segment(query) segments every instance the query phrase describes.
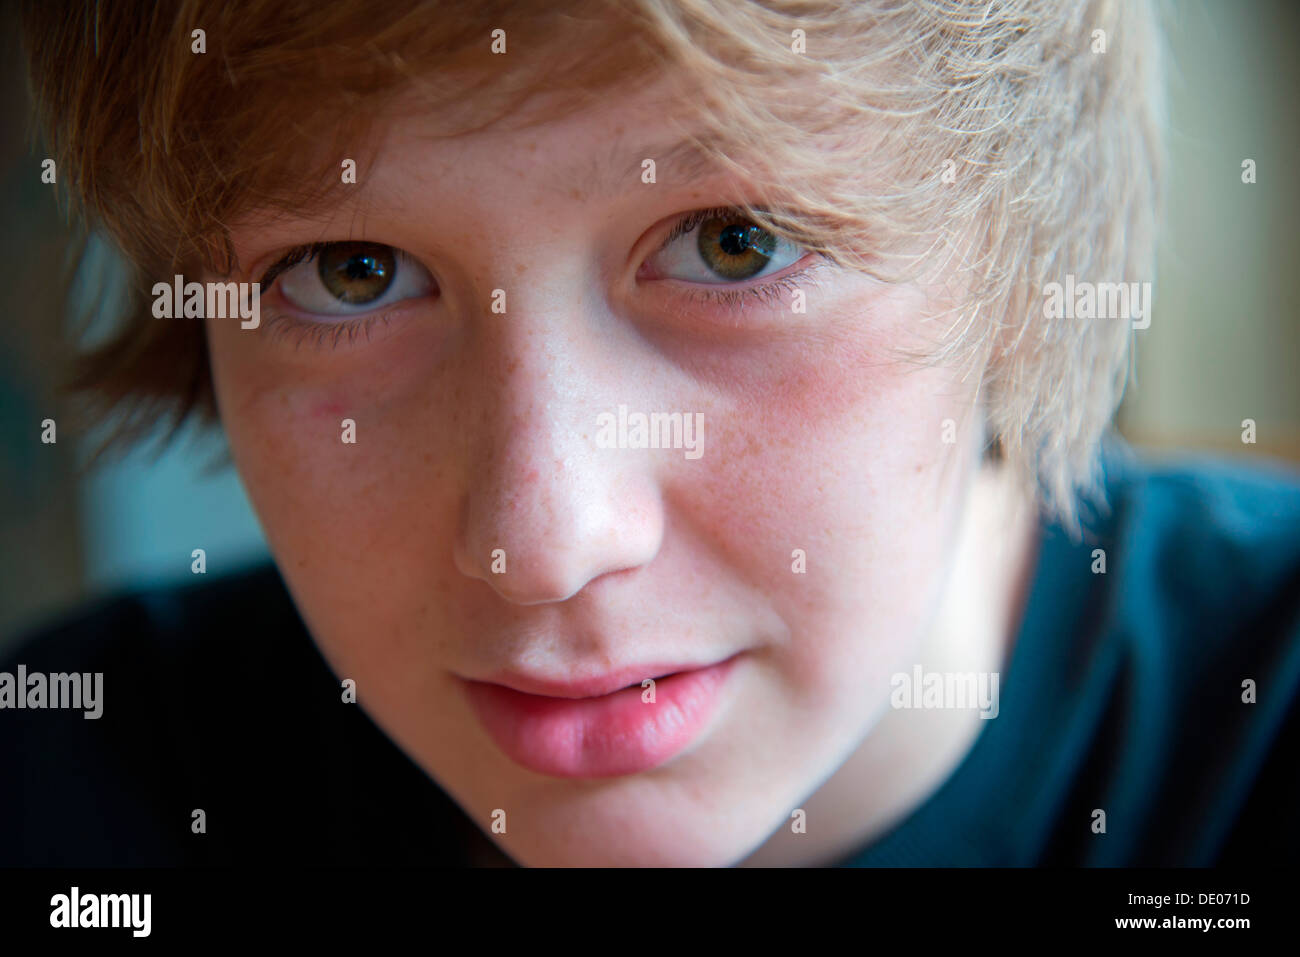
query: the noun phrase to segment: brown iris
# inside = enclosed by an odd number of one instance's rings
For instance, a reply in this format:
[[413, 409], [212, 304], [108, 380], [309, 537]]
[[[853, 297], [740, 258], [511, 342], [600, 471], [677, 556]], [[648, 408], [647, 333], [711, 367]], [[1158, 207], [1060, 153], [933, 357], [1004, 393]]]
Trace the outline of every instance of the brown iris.
[[760, 227], [744, 219], [712, 218], [702, 223], [698, 231], [698, 247], [700, 254], [709, 268], [723, 278], [734, 280], [743, 280], [758, 274], [770, 260], [775, 251], [776, 237]]
[[318, 269], [323, 285], [339, 301], [350, 304], [364, 304], [379, 299], [392, 283], [396, 272], [396, 261], [393, 248], [379, 244], [359, 242], [330, 243], [318, 256]]

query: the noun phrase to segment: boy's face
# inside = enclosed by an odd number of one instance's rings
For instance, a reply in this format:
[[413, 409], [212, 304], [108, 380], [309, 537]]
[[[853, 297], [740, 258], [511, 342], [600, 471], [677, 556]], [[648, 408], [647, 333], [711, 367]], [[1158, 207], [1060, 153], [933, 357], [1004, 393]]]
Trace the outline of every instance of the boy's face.
[[[702, 301], [708, 292], [736, 293], [801, 271], [813, 257], [781, 252], [749, 278], [770, 247], [745, 251], [745, 231], [705, 225], [657, 252], [683, 214], [748, 198], [744, 178], [693, 171], [667, 158], [674, 98], [659, 87], [609, 97], [609, 109], [437, 140], [433, 118], [416, 114], [395, 123], [334, 214], [236, 228], [242, 280], [255, 280], [289, 248], [314, 241], [367, 241], [406, 251], [395, 267], [366, 246], [337, 253], [328, 284], [311, 261], [263, 291], [261, 328], [207, 321], [218, 402], [235, 459], [299, 609], [339, 677], [355, 679], [360, 706], [486, 830], [505, 812], [501, 846], [522, 864], [732, 864], [755, 848], [850, 754], [888, 706], [890, 674], [910, 668], [942, 588], [975, 449], [969, 430], [976, 378], [899, 358], [927, 344], [923, 312], [943, 307], [934, 290], [885, 285], [826, 263], [801, 280], [807, 311], [794, 311], [790, 290], [735, 303]], [[680, 413], [703, 426], [676, 448], [618, 447], [620, 406], [626, 406], [630, 446], [637, 413]], [[336, 302], [347, 317], [315, 313], [316, 327], [307, 308]], [[597, 699], [601, 679], [634, 689]], [[844, 157], [871, 179], [871, 154]], [[728, 664], [656, 682], [651, 703], [641, 681]], [[658, 159], [654, 183], [643, 182], [643, 159]], [[528, 696], [484, 681], [553, 693]], [[956, 422], [955, 442], [944, 442], [945, 419]]]

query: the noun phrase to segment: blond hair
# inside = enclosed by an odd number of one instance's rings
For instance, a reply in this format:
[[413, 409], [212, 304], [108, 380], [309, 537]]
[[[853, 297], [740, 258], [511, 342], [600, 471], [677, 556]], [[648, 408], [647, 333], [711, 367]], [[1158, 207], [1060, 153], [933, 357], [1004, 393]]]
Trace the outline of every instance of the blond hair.
[[[1126, 322], [1044, 318], [1044, 288], [1070, 274], [1100, 282], [1152, 281], [1161, 160], [1161, 44], [1154, 10], [1147, 2], [1029, 0], [739, 3], [732, 0], [593, 0], [565, 5], [486, 2], [331, 4], [236, 0], [216, 7], [185, 0], [167, 11], [130, 4], [28, 4], [23, 19], [34, 97], [61, 179], [90, 222], [123, 249], [135, 277], [117, 336], [86, 356], [76, 384], [101, 400], [101, 412], [126, 412], [122, 434], [137, 434], [164, 414], [215, 416], [202, 330], [194, 325], [151, 322], [143, 294], [149, 281], [190, 263], [227, 272], [234, 262], [224, 224], [253, 208], [299, 208], [326, 199], [337, 172], [304, 167], [307, 143], [356, 141], [401, 86], [476, 104], [492, 119], [541, 85], [571, 91], [574, 110], [604, 84], [665, 69], [693, 82], [713, 134], [699, 143], [721, 161], [740, 164], [766, 194], [750, 211], [758, 222], [846, 265], [896, 282], [952, 270], [963, 280], [956, 308], [935, 317], [933, 361], [958, 361], [979, 376], [989, 436], [1050, 512], [1073, 522], [1078, 491], [1096, 488], [1098, 447], [1124, 391], [1132, 332]], [[489, 34], [506, 28], [513, 53], [505, 59], [488, 55]], [[206, 30], [208, 55], [190, 53], [191, 33]]]

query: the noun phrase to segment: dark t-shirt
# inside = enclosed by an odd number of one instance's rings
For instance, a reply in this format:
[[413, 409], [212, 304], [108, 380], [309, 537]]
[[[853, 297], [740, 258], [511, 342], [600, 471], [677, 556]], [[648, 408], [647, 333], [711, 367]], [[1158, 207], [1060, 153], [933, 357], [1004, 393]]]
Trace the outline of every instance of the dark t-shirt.
[[1294, 864], [1300, 857], [1300, 479], [1294, 473], [1200, 461], [1159, 469], [1145, 468], [1117, 453], [1107, 460], [1107, 488], [1112, 510], [1080, 543], [1071, 542], [1059, 528], [1043, 528], [1038, 566], [1021, 629], [1002, 678], [999, 715], [986, 722], [973, 748], [939, 790], [895, 829], [842, 862], [851, 866], [1136, 866]]
[[[851, 865], [1128, 865], [1294, 863], [1300, 850], [1300, 480], [1287, 472], [1201, 462], [1155, 470], [1112, 455], [1106, 467], [1110, 511], [1076, 544], [1054, 525], [1045, 527], [1025, 618], [1001, 682], [1000, 709], [947, 782], [892, 830], [842, 862]], [[359, 705], [343, 703], [340, 682], [316, 650], [275, 569], [268, 566], [220, 580], [144, 591], [105, 602], [20, 645], [0, 664], [0, 672], [103, 672], [103, 717], [87, 721], [80, 710], [0, 709], [0, 865], [283, 864], [334, 865], [509, 865], [509, 861], [464, 813], [371, 722]], [[192, 831], [195, 809], [204, 811], [205, 834]], [[1102, 572], [1094, 549], [1106, 552]]]

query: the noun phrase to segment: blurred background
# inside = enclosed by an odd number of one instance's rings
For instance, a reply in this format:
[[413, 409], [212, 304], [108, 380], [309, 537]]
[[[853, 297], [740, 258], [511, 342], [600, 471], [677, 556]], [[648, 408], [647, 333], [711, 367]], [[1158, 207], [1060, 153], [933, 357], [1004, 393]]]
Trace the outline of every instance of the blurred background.
[[[1290, 1], [1233, 3], [1169, 3], [1170, 91], [1169, 199], [1151, 327], [1138, 335], [1135, 369], [1117, 424], [1129, 441], [1157, 456], [1191, 448], [1234, 457], [1269, 457], [1300, 467], [1300, 302], [1295, 281], [1300, 270], [1300, 190], [1292, 165], [1300, 154], [1300, 110], [1296, 108], [1300, 61], [1294, 54], [1300, 6]], [[40, 422], [49, 417], [64, 422], [57, 386], [63, 334], [58, 307], [67, 274], [70, 233], [40, 172], [45, 153], [32, 141], [17, 37], [11, 29], [1, 40], [0, 81], [9, 109], [0, 124], [0, 174], [3, 178], [3, 259], [13, 267], [0, 295], [0, 645], [86, 599], [129, 585], [189, 578], [192, 549], [206, 548], [209, 574], [222, 573], [265, 558], [265, 543], [233, 469], [212, 469], [221, 452], [220, 438], [186, 434], [163, 451], [148, 446], [91, 473], [81, 470], [88, 439], [60, 428], [57, 444], [40, 443]], [[1257, 444], [1242, 444], [1242, 422], [1256, 421]], [[1255, 160], [1257, 184], [1242, 184], [1244, 159]]]

